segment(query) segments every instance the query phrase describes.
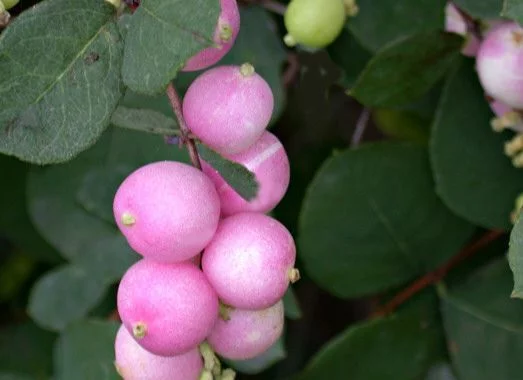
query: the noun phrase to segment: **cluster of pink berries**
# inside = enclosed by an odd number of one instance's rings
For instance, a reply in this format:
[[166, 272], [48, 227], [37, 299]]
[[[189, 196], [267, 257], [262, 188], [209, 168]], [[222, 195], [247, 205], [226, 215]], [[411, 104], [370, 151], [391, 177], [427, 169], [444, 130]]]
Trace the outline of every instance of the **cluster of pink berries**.
[[[238, 66], [219, 66], [202, 73], [190, 86], [183, 101], [183, 116], [188, 127], [198, 139], [227, 158], [241, 164], [254, 173], [259, 185], [257, 196], [249, 202], [235, 192], [212, 166], [202, 161], [203, 172], [183, 163], [167, 161], [150, 163], [131, 173], [121, 184], [115, 196], [113, 206], [116, 223], [131, 247], [144, 257], [125, 272], [118, 289], [117, 304], [122, 324], [115, 340], [116, 367], [124, 379], [159, 380], [227, 378], [204, 365], [201, 352], [202, 343], [226, 359], [241, 360], [256, 357], [272, 346], [282, 334], [284, 321], [282, 298], [290, 283], [299, 278], [299, 272], [294, 267], [296, 255], [295, 243], [289, 231], [279, 222], [266, 214], [280, 202], [288, 188], [290, 172], [288, 158], [280, 141], [266, 130], [272, 114], [274, 101], [270, 87], [249, 63]], [[221, 0], [222, 10], [215, 38], [223, 42], [224, 35], [235, 38], [240, 22], [235, 1]], [[232, 43], [226, 48], [211, 48], [190, 59], [188, 64], [193, 68], [207, 67], [217, 62]]]
[[523, 167], [523, 120], [521, 114], [523, 110], [523, 28], [515, 22], [501, 19], [485, 20], [482, 30], [482, 41], [477, 36], [467, 32], [467, 22], [455, 6], [449, 3], [447, 7], [447, 30], [467, 36], [467, 42], [462, 51], [465, 55], [476, 57], [476, 67], [482, 87], [489, 99], [491, 108], [496, 116], [492, 121], [493, 130], [499, 131], [508, 128], [518, 132], [517, 136], [505, 145], [505, 153], [512, 158], [514, 166]]

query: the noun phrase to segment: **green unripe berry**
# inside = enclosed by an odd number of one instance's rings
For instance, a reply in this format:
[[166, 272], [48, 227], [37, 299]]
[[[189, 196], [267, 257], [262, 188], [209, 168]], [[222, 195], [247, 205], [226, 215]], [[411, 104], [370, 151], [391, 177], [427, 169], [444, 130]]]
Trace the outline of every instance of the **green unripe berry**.
[[288, 33], [284, 40], [287, 45], [292, 46], [298, 44], [313, 48], [321, 48], [330, 44], [341, 32], [343, 28], [347, 14], [343, 0], [292, 0], [289, 5], [284, 16], [284, 20]]
[[[5, 10], [8, 10], [15, 6], [15, 5], [19, 3], [19, 0], [0, 0], [1, 3], [3, 3]], [[0, 7], [1, 9], [1, 5]]]

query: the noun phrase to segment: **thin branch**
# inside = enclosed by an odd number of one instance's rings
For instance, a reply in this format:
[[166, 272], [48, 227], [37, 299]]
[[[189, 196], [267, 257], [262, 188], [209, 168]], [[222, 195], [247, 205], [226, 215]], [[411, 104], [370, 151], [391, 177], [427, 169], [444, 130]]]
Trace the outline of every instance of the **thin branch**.
[[472, 256], [484, 247], [496, 240], [505, 233], [502, 231], [494, 230], [486, 233], [480, 238], [466, 247], [444, 264], [435, 270], [426, 274], [415, 281], [405, 289], [401, 291], [377, 311], [371, 315], [371, 318], [385, 316], [393, 312], [401, 305], [418, 293], [429, 286], [441, 281], [448, 273], [453, 268], [466, 259]]
[[359, 117], [353, 134], [351, 140], [351, 147], [355, 147], [359, 145], [369, 121], [371, 112], [372, 111], [368, 108], [364, 108]]
[[176, 117], [180, 128], [181, 136], [181, 142], [186, 145], [193, 166], [200, 170], [202, 169], [201, 164], [197, 150], [195, 142], [190, 136], [190, 131], [185, 122], [182, 111], [182, 105], [181, 100], [172, 83], [169, 83], [167, 89], [167, 93], [171, 106]]
[[283, 73], [282, 79], [283, 83], [286, 88], [290, 86], [296, 79], [300, 71], [300, 65], [299, 60], [297, 54], [289, 52], [287, 56], [287, 63], [288, 63], [287, 67]]

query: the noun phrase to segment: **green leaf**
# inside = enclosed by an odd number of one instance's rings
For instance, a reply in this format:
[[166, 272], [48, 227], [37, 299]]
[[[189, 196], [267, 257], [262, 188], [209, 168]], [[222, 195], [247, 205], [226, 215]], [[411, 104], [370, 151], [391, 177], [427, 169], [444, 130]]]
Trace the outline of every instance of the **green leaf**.
[[381, 0], [378, 7], [374, 0], [358, 0], [359, 12], [357, 16], [349, 20], [348, 24], [349, 28], [356, 38], [361, 42], [363, 46], [372, 51], [376, 51], [385, 45], [400, 38], [426, 31], [431, 31], [444, 28], [444, 8], [447, 0]]
[[456, 380], [456, 378], [453, 373], [453, 371], [451, 367], [448, 363], [442, 363], [431, 367], [431, 368], [427, 374], [427, 376], [424, 380]]
[[380, 108], [373, 111], [373, 119], [380, 131], [386, 135], [399, 139], [420, 143], [427, 143], [429, 139], [430, 130], [430, 121], [423, 118], [415, 113], [410, 111], [398, 110], [394, 109]]
[[35, 378], [30, 376], [18, 373], [7, 373], [2, 371], [1, 373], [0, 371], [0, 380], [35, 380]]
[[121, 379], [117, 373], [114, 364], [114, 341], [119, 325], [117, 322], [95, 321], [81, 321], [67, 329], [60, 337], [55, 346], [54, 352], [55, 364], [55, 380], [117, 380]]
[[70, 323], [81, 319], [101, 300], [105, 293], [107, 284], [101, 281], [83, 268], [72, 265], [66, 265], [58, 268], [46, 274], [39, 279], [33, 289], [29, 300], [28, 311], [33, 320], [43, 327], [52, 330], [62, 330]]
[[343, 71], [343, 76], [341, 82], [344, 87], [352, 87], [372, 56], [370, 52], [363, 48], [357, 40], [353, 36], [347, 28], [344, 28], [343, 30], [336, 40], [327, 47], [327, 51], [330, 57]]
[[219, 0], [195, 0], [188, 2], [165, 0], [143, 0], [132, 16], [126, 38], [122, 73], [125, 84], [134, 91], [147, 94], [156, 94], [164, 91], [170, 80], [172, 80], [188, 59], [203, 49], [214, 45], [213, 37], [220, 11]]
[[112, 125], [122, 128], [151, 133], [163, 135], [176, 135], [180, 133], [178, 124], [172, 117], [168, 117], [161, 113], [160, 112], [148, 109], [136, 109], [120, 106], [119, 106], [113, 114], [111, 119]]
[[480, 0], [482, 1], [474, 0], [454, 0], [455, 4], [475, 18], [490, 19], [499, 19], [503, 4], [503, 0]]
[[2, 372], [7, 372], [27, 375], [31, 375], [37, 379], [43, 379], [50, 375], [52, 368], [52, 348], [55, 338], [55, 334], [41, 329], [31, 322], [12, 325], [0, 329], [0, 367]]
[[439, 332], [431, 322], [410, 316], [406, 317], [395, 316], [390, 318], [367, 321], [354, 325], [325, 345], [316, 355], [296, 380], [338, 379], [367, 380], [399, 379], [404, 380], [417, 380], [423, 376], [434, 359], [434, 348], [438, 338]]
[[519, 217], [511, 232], [508, 255], [509, 264], [513, 274], [514, 282], [512, 297], [523, 298], [523, 218]]
[[430, 144], [430, 154], [435, 177], [437, 193], [451, 210], [458, 215], [474, 223], [487, 228], [510, 229], [510, 216], [515, 198], [523, 190], [523, 177], [520, 171], [513, 167], [509, 158], [504, 155], [503, 146], [506, 135], [493, 132], [490, 126], [490, 119], [493, 117], [476, 74], [473, 60], [464, 59], [457, 70], [449, 77], [443, 92], [433, 127]]
[[277, 26], [269, 13], [260, 7], [254, 6], [240, 8], [241, 24], [240, 32], [231, 51], [217, 64], [224, 65], [231, 64], [240, 65], [246, 62], [251, 63], [255, 68], [256, 72], [266, 80], [270, 86], [274, 97], [274, 108], [272, 120], [276, 120], [284, 109], [286, 94], [282, 79], [282, 67], [287, 58], [287, 53], [282, 43], [282, 40], [277, 32]]
[[[501, 14], [503, 16], [514, 20], [523, 25], [523, 1], [519, 0], [504, 0], [503, 8]], [[499, 1], [490, 0], [498, 6], [499, 6]], [[500, 8], [496, 8], [496, 10], [498, 9]]]
[[456, 253], [473, 232], [472, 226], [451, 214], [434, 193], [430, 168], [426, 151], [423, 147], [407, 144], [380, 143], [338, 153], [325, 162], [310, 185], [302, 207], [298, 237], [300, 256], [307, 272], [318, 284], [335, 295], [348, 298], [374, 293], [402, 283], [415, 276], [434, 268]]
[[459, 35], [435, 31], [407, 37], [388, 45], [378, 52], [370, 61], [349, 93], [365, 105], [375, 107], [379, 106], [386, 107], [401, 105], [414, 100], [424, 94], [440, 79], [459, 56], [463, 40]]
[[298, 300], [292, 287], [289, 287], [286, 292], [283, 298], [285, 315], [288, 318], [294, 320], [300, 319], [302, 316], [302, 311]]
[[278, 362], [286, 358], [287, 354], [284, 345], [283, 339], [281, 338], [266, 351], [253, 359], [240, 361], [232, 361], [226, 359], [222, 360], [236, 370], [245, 374], [253, 375], [262, 372]]
[[67, 161], [94, 143], [109, 124], [111, 115], [121, 97], [123, 89], [120, 77], [123, 49], [123, 43], [114, 20], [115, 8], [106, 2], [97, 0], [54, 0], [40, 3], [24, 12], [14, 20], [2, 34], [0, 40], [0, 96], [2, 103], [0, 114], [0, 152], [16, 156], [26, 161], [43, 164]]
[[523, 354], [523, 304], [518, 300], [509, 299], [512, 283], [512, 278], [506, 260], [502, 258], [483, 268], [458, 285], [449, 289], [442, 285], [439, 290], [442, 300], [442, 311], [449, 349], [453, 366], [459, 379], [489, 380], [496, 379], [516, 379], [521, 377], [521, 364], [520, 359]]
[[203, 160], [216, 169], [228, 184], [241, 196], [246, 200], [250, 200], [256, 197], [259, 186], [254, 174], [242, 165], [224, 158], [221, 155], [202, 144], [198, 144], [198, 151]]
[[48, 244], [36, 230], [31, 221], [28, 214], [26, 196], [25, 192], [27, 175], [30, 166], [14, 158], [0, 154], [0, 171], [4, 177], [9, 179], [9, 186], [0, 186], [0, 208], [2, 211], [0, 214], [0, 234], [9, 240], [17, 247], [36, 260], [54, 263], [60, 261], [60, 257], [56, 251]]

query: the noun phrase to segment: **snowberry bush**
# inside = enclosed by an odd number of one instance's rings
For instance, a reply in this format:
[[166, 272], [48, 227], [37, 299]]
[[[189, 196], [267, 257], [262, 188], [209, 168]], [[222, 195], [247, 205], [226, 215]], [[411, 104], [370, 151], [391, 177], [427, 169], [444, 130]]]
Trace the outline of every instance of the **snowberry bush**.
[[523, 196], [523, 0], [124, 0], [0, 0], [0, 171], [2, 175], [0, 225], [0, 379], [115, 380], [351, 379], [356, 380], [512, 380], [521, 378], [523, 345], [523, 224], [520, 217]]

